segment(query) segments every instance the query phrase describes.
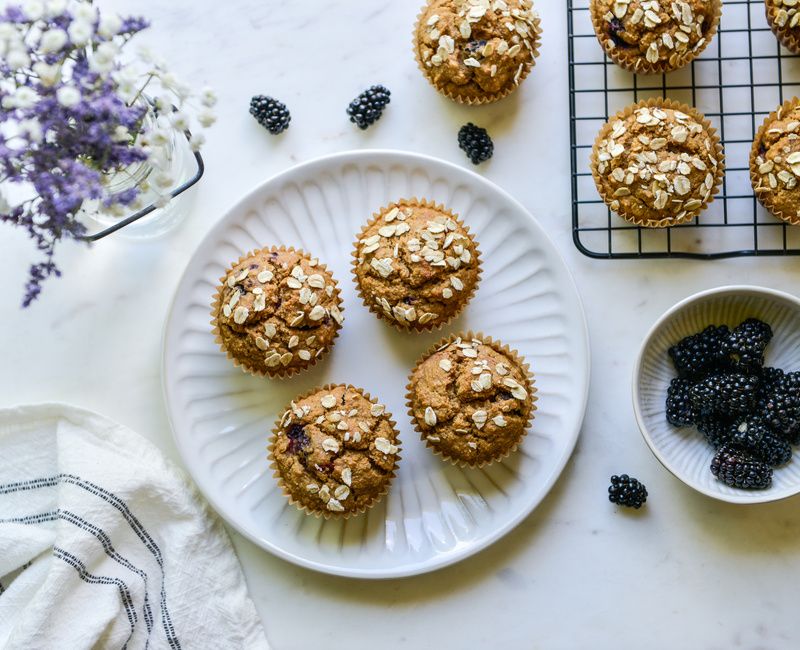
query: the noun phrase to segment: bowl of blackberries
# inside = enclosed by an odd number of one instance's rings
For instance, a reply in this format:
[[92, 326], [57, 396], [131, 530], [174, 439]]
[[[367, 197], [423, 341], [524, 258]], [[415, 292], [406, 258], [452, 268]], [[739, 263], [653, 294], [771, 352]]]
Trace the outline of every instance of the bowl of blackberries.
[[634, 368], [633, 387], [634, 412], [643, 437], [656, 457], [672, 474], [701, 493], [730, 503], [761, 503], [789, 497], [800, 492], [800, 328], [800, 300], [792, 295], [761, 287], [733, 286], [702, 292], [680, 302], [659, 319], [647, 335]]

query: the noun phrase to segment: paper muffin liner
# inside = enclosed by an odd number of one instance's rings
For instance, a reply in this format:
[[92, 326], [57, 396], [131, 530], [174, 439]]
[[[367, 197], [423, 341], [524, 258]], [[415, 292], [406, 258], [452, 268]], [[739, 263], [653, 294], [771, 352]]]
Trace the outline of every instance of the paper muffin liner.
[[772, 0], [766, 0], [765, 3], [766, 18], [771, 30], [776, 36], [782, 45], [795, 54], [800, 54], [800, 41], [795, 33], [798, 28], [791, 28], [786, 25], [782, 27], [775, 23], [772, 14], [773, 4]]
[[800, 100], [796, 97], [786, 101], [777, 109], [767, 116], [757, 132], [752, 145], [749, 160], [750, 178], [754, 193], [761, 204], [774, 216], [792, 225], [800, 225], [800, 217], [796, 214], [784, 214], [774, 202], [774, 192], [768, 187], [758, 187], [761, 177], [756, 160], [759, 155], [759, 150], [761, 141], [769, 124], [778, 119], [779, 113], [784, 114], [800, 105]]
[[724, 178], [725, 168], [724, 150], [716, 129], [711, 124], [704, 115], [695, 109], [684, 104], [670, 99], [650, 98], [637, 102], [626, 107], [611, 117], [601, 129], [594, 141], [590, 158], [590, 167], [598, 192], [605, 203], [610, 208], [611, 202], [615, 200], [613, 196], [608, 196], [601, 180], [605, 179], [597, 169], [598, 162], [597, 155], [600, 144], [612, 130], [613, 121], [627, 119], [637, 110], [644, 107], [676, 110], [687, 114], [704, 127], [713, 142], [718, 163], [714, 171], [715, 179], [714, 187], [706, 199], [695, 197], [702, 201], [699, 207], [690, 211], [681, 219], [672, 218], [652, 219], [642, 220], [633, 215], [626, 215], [621, 212], [615, 212], [623, 219], [638, 226], [650, 228], [663, 228], [677, 225], [688, 222], [700, 215], [714, 200], [715, 196], [720, 190]]
[[212, 328], [211, 332], [214, 336], [215, 341], [222, 351], [233, 364], [244, 372], [260, 377], [281, 378], [289, 378], [303, 371], [310, 369], [329, 354], [335, 343], [342, 325], [337, 324], [331, 343], [321, 355], [315, 356], [301, 366], [285, 367], [280, 365], [273, 369], [264, 370], [253, 366], [235, 356], [227, 349], [218, 323], [218, 319], [225, 282], [230, 271], [247, 258], [264, 251], [271, 252], [296, 252], [308, 258], [318, 260], [317, 268], [329, 272], [334, 283], [334, 291], [340, 312], [344, 315], [344, 308], [338, 281], [329, 270], [326, 265], [302, 249], [296, 249], [291, 246], [273, 246], [249, 251], [229, 266], [225, 274], [221, 277], [211, 304]]
[[722, 10], [722, 0], [713, 0], [714, 10], [712, 17], [712, 24], [701, 47], [687, 52], [680, 57], [676, 52], [672, 60], [650, 63], [642, 53], [637, 50], [637, 54], [626, 56], [626, 50], [615, 45], [611, 47], [607, 46], [609, 42], [613, 43], [606, 31], [603, 16], [598, 13], [596, 0], [590, 0], [590, 12], [594, 30], [603, 50], [611, 61], [622, 68], [636, 74], [659, 74], [671, 72], [684, 67], [699, 56], [708, 46], [716, 34], [719, 26]]
[[[482, 274], [482, 264], [481, 253], [477, 242], [466, 224], [454, 213], [443, 205], [432, 202], [426, 199], [419, 199], [415, 197], [408, 199], [400, 199], [382, 208], [361, 228], [353, 246], [351, 266], [351, 271], [357, 288], [357, 292], [365, 307], [380, 319], [388, 323], [401, 332], [425, 332], [440, 330], [458, 317], [473, 299], [481, 280]], [[367, 229], [391, 209], [400, 206], [413, 208], [418, 207], [434, 209], [451, 218], [460, 226], [473, 244], [477, 266], [477, 276], [474, 286], [463, 298], [460, 308], [445, 321], [428, 323], [421, 325], [416, 321], [411, 325], [405, 326], [393, 318], [386, 316], [382, 309], [377, 308], [363, 292], [357, 273], [359, 244]]]
[[514, 92], [531, 72], [539, 55], [539, 50], [542, 40], [542, 34], [541, 19], [536, 11], [535, 15], [532, 36], [530, 40], [531, 46], [531, 60], [524, 65], [516, 83], [497, 92], [478, 96], [474, 96], [452, 92], [437, 86], [421, 58], [418, 42], [418, 35], [422, 19], [427, 10], [428, 2], [426, 2], [417, 17], [412, 36], [412, 45], [416, 62], [425, 79], [441, 94], [451, 100], [464, 105], [474, 106], [488, 104], [501, 100]]
[[389, 474], [382, 491], [376, 494], [374, 498], [357, 510], [341, 512], [335, 512], [325, 509], [315, 509], [294, 498], [283, 478], [274, 455], [274, 446], [281, 429], [281, 422], [286, 411], [291, 409], [293, 402], [298, 402], [320, 392], [328, 391], [344, 386], [347, 390], [351, 389], [359, 393], [371, 403], [376, 404], [381, 403], [364, 390], [349, 384], [336, 384], [331, 383], [316, 387], [301, 395], [296, 397], [282, 410], [281, 414], [272, 429], [272, 433], [267, 447], [269, 467], [273, 470], [273, 476], [282, 492], [290, 503], [306, 514], [325, 519], [347, 519], [364, 513], [378, 503], [388, 492], [396, 476], [397, 468], [401, 459], [402, 446], [397, 425], [389, 411], [385, 409], [384, 413], [395, 435], [394, 445], [398, 447], [398, 451], [394, 456], [394, 466]]
[[[439, 341], [429, 349], [420, 357], [409, 375], [409, 380], [406, 386], [406, 405], [408, 409], [407, 413], [413, 425], [415, 431], [419, 434], [420, 438], [433, 453], [446, 461], [463, 468], [481, 468], [494, 463], [502, 461], [517, 451], [532, 425], [537, 408], [536, 403], [538, 399], [534, 375], [530, 369], [530, 365], [521, 357], [517, 351], [502, 343], [480, 332], [475, 333], [470, 330], [449, 335]], [[414, 414], [413, 406], [414, 396], [414, 376], [421, 365], [431, 356], [458, 339], [465, 341], [479, 340], [499, 353], [505, 355], [521, 369], [527, 380], [526, 388], [528, 393], [526, 404], [530, 409], [526, 425], [515, 444], [503, 453], [491, 459], [477, 463], [470, 463], [459, 458], [454, 458], [428, 441], [427, 436], [420, 426]]]

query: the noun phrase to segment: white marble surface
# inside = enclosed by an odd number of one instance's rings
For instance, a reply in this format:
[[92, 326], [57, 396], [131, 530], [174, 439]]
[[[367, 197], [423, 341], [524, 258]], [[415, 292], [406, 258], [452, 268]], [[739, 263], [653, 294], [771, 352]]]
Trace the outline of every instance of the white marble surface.
[[[89, 250], [65, 245], [58, 255], [66, 277], [48, 284], [42, 300], [28, 311], [18, 310], [24, 267], [32, 255], [26, 239], [4, 227], [0, 241], [0, 271], [7, 287], [0, 305], [0, 330], [5, 344], [0, 369], [0, 406], [57, 399], [94, 409], [141, 432], [177, 460], [165, 413], [159, 377], [161, 331], [168, 304], [182, 269], [202, 236], [228, 207], [255, 184], [293, 164], [326, 153], [365, 147], [406, 148], [468, 165], [456, 144], [456, 129], [469, 119], [488, 127], [496, 142], [496, 158], [479, 170], [523, 202], [547, 228], [575, 274], [589, 317], [593, 350], [593, 384], [585, 427], [575, 455], [552, 493], [528, 520], [501, 542], [464, 563], [425, 577], [370, 583], [318, 575], [275, 559], [241, 538], [232, 535], [274, 648], [534, 648], [797, 648], [795, 579], [800, 569], [800, 515], [797, 498], [766, 506], [742, 508], [715, 502], [681, 485], [658, 464], [638, 435], [630, 404], [630, 372], [639, 341], [659, 314], [690, 292], [743, 280], [794, 292], [800, 260], [743, 260], [715, 262], [609, 262], [584, 259], [571, 245], [565, 10], [561, 0], [538, 0], [545, 31], [542, 55], [533, 74], [514, 97], [493, 107], [472, 109], [455, 106], [435, 94], [416, 70], [408, 43], [418, 0], [353, 0], [294, 2], [271, 0], [115, 0], [107, 4], [149, 15], [155, 24], [148, 38], [185, 78], [217, 87], [221, 120], [211, 132], [205, 155], [209, 169], [197, 192], [194, 213], [168, 237], [146, 243], [110, 238]], [[360, 89], [379, 81], [392, 88], [393, 100], [380, 124], [364, 134], [348, 123], [343, 108]], [[647, 483], [651, 496], [646, 510], [634, 515], [616, 512], [604, 497], [609, 474], [630, 471]], [[271, 93], [288, 103], [294, 116], [290, 130], [278, 139], [268, 135], [246, 114], [250, 95]]]

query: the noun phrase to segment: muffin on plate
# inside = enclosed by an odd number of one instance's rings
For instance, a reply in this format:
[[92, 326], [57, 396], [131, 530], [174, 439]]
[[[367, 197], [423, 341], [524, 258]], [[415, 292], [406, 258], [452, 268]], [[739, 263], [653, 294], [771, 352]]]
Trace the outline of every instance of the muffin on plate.
[[467, 227], [451, 212], [441, 205], [418, 199], [403, 199], [380, 210], [364, 227], [354, 247], [353, 271], [360, 295], [365, 305], [380, 318], [386, 320], [399, 329], [420, 331], [438, 328], [455, 318], [473, 297], [480, 278], [480, 255], [477, 245]]
[[766, 17], [770, 27], [781, 43], [792, 52], [796, 54], [800, 53], [800, 6], [793, 0], [765, 0]]
[[530, 72], [537, 56], [541, 37], [540, 19], [530, 0], [429, 0], [418, 17], [414, 35], [414, 50], [418, 65], [430, 83], [440, 92], [452, 100], [467, 104], [482, 104], [499, 100], [514, 91]]
[[342, 305], [338, 284], [328, 269], [315, 258], [302, 251], [283, 247], [271, 247], [248, 253], [239, 259], [221, 279], [212, 305], [213, 329], [217, 342], [234, 364], [253, 375], [279, 377], [290, 376], [313, 365], [331, 348], [343, 322]]
[[317, 388], [291, 402], [275, 426], [269, 448], [269, 455], [274, 475], [289, 501], [307, 513], [328, 518], [332, 516], [348, 517], [365, 511], [377, 502], [388, 490], [400, 458], [400, 444], [395, 424], [384, 407], [359, 388], [339, 384]]
[[593, 25], [599, 41], [610, 59], [618, 65], [632, 72], [648, 74], [669, 72], [683, 67], [694, 59], [705, 49], [716, 33], [720, 18], [722, 6], [721, 0], [591, 0], [590, 9]]
[[501, 459], [515, 451], [531, 423], [536, 402], [534, 381], [528, 366], [516, 352], [484, 335], [469, 333], [451, 336], [441, 341], [424, 355], [411, 373], [407, 387], [407, 403], [412, 420], [423, 441], [437, 454], [460, 466], [480, 467]]
[[591, 168], [598, 191], [610, 209], [629, 222], [646, 227], [667, 227], [690, 221], [701, 213], [719, 190], [724, 176], [724, 157], [721, 143], [715, 130], [702, 114], [689, 107], [671, 100], [653, 98], [627, 107], [615, 115], [602, 128], [594, 144], [591, 156]]
[[766, 209], [775, 216], [794, 225], [800, 223], [800, 188], [797, 183], [800, 178], [800, 99], [794, 98], [785, 103], [767, 117], [759, 129], [754, 140], [750, 157], [750, 176], [755, 195]]

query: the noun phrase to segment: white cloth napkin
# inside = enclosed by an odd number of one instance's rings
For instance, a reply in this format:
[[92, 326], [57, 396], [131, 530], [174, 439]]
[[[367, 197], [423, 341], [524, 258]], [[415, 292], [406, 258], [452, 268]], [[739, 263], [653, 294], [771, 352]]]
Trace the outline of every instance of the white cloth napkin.
[[268, 649], [266, 638], [227, 534], [180, 470], [164, 458], [156, 448], [134, 432], [97, 415], [68, 406], [46, 405], [0, 410], [0, 648], [34, 650], [99, 648]]

